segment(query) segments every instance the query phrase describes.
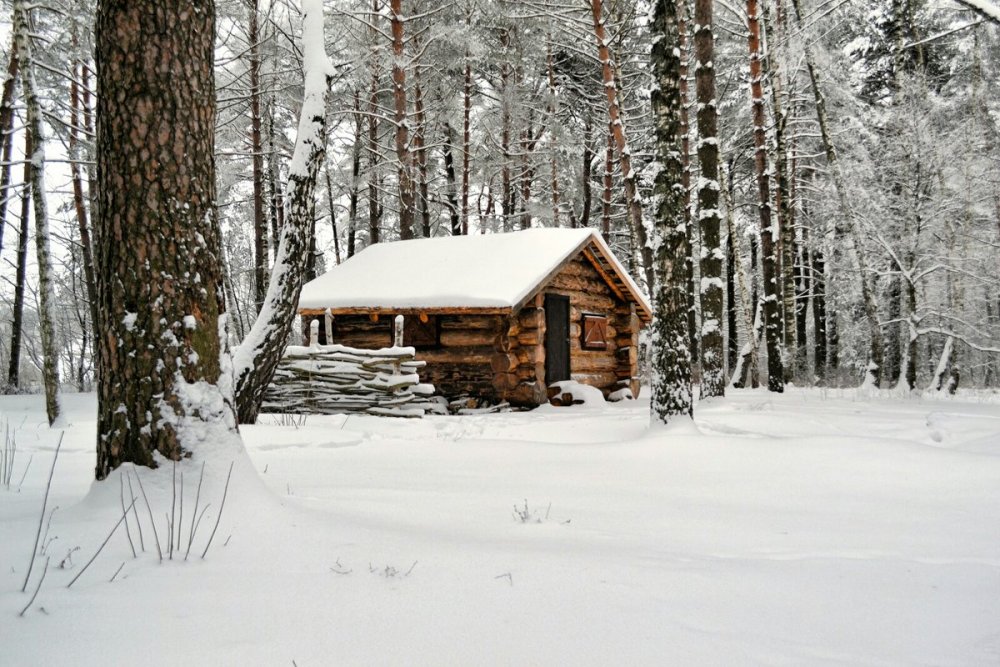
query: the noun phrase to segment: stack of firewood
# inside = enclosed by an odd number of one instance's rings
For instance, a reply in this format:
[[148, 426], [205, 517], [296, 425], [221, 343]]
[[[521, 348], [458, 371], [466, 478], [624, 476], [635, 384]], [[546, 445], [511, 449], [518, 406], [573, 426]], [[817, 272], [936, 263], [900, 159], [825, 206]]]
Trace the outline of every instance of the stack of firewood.
[[262, 412], [301, 414], [364, 413], [377, 415], [403, 417], [420, 417], [429, 412], [446, 412], [446, 407], [432, 397], [434, 386], [420, 383], [418, 372], [426, 363], [415, 359], [413, 347], [393, 347], [374, 350], [367, 350], [337, 345], [288, 346], [265, 395]]

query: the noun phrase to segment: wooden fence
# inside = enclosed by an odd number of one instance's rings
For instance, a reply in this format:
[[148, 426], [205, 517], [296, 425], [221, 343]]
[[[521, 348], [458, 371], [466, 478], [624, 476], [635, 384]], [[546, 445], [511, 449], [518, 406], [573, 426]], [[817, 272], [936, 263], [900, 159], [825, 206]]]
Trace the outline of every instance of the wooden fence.
[[446, 413], [446, 405], [432, 397], [434, 385], [420, 383], [418, 372], [425, 365], [424, 361], [416, 360], [414, 348], [402, 346], [402, 316], [396, 320], [396, 346], [376, 350], [368, 350], [336, 345], [321, 345], [317, 343], [318, 322], [314, 322], [310, 346], [288, 346], [265, 395], [261, 412], [301, 414], [365, 413], [375, 415], [405, 417], [420, 417], [429, 412]]

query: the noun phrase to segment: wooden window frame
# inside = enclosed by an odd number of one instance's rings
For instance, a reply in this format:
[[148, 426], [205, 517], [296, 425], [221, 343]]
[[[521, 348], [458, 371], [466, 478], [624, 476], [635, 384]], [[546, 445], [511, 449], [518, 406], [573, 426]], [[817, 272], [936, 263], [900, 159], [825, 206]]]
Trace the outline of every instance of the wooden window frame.
[[[583, 313], [581, 317], [580, 339], [581, 349], [588, 350], [607, 350], [611, 347], [608, 340], [607, 329], [609, 319], [607, 315], [595, 313]], [[594, 326], [598, 325], [598, 322], [602, 324], [604, 334], [601, 340], [597, 342], [592, 341], [588, 341], [588, 332]]]

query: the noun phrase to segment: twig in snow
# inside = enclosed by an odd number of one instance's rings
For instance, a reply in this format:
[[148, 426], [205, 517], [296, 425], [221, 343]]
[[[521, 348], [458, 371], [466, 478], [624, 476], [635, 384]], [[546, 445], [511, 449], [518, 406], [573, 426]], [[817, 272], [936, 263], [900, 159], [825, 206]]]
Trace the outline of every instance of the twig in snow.
[[19, 494], [21, 489], [21, 488], [25, 479], [29, 468], [33, 460], [33, 453], [29, 456], [29, 460], [24, 470], [21, 478], [18, 485], [17, 490]]
[[49, 494], [55, 467], [65, 432], [63, 431], [60, 436], [55, 453], [43, 500], [42, 512], [39, 521], [38, 528], [26, 577], [21, 592], [25, 592], [29, 581], [36, 553], [41, 535], [42, 527], [46, 512], [47, 501]]
[[233, 534], [230, 534], [225, 541], [223, 545], [223, 547], [227, 547], [231, 539], [232, 535]]
[[[114, 534], [125, 518], [129, 509], [131, 509], [131, 505], [123, 513], [121, 517], [109, 533], [94, 555], [85, 565], [77, 575], [71, 580], [67, 586], [69, 589], [89, 567], [93, 563]], [[135, 503], [134, 499], [132, 504]]]
[[59, 508], [59, 506], [55, 506], [49, 514], [49, 516], [42, 538], [42, 547], [38, 555], [45, 555], [47, 549], [51, 542], [59, 538], [55, 537], [49, 539], [48, 536], [54, 514]]
[[198, 514], [198, 509], [200, 498], [200, 493], [202, 485], [205, 467], [205, 462], [203, 462], [196, 494], [196, 499], [191, 521], [191, 526], [189, 535], [189, 539], [184, 560], [187, 561], [193, 541], [197, 524], [200, 523], [200, 517]]
[[72, 557], [73, 553], [80, 550], [79, 545], [68, 550], [66, 555], [60, 562], [58, 566], [61, 569], [67, 569], [73, 566]]
[[140, 487], [141, 493], [145, 502], [149, 516], [160, 562], [162, 562], [162, 551], [155, 526], [155, 522], [150, 505], [148, 501], [148, 498], [145, 493], [141, 478], [141, 477], [136, 469], [136, 477]]
[[183, 511], [184, 489], [184, 480], [183, 471], [181, 471], [180, 478], [180, 489], [179, 510], [179, 514], [177, 524], [177, 537], [176, 541], [177, 549], [180, 550], [183, 521]]
[[22, 618], [24, 615], [34, 602], [39, 592], [48, 570], [50, 559], [46, 557], [46, 561], [43, 573], [33, 594], [27, 605], [23, 608], [19, 614]]
[[512, 573], [508, 572], [500, 575], [495, 576], [494, 579], [501, 579], [506, 578], [509, 582], [512, 587], [513, 583], [512, 578]]
[[338, 557], [335, 564], [336, 567], [330, 567], [330, 571], [341, 575], [345, 575], [349, 574], [354, 570], [350, 569], [346, 569], [340, 562]]
[[[228, 490], [228, 488], [234, 464], [234, 462], [232, 462], [228, 473], [220, 508], [214, 527], [201, 557], [203, 560], [207, 554], [219, 524], [223, 512]], [[226, 541], [228, 545], [228, 538]]]
[[[126, 514], [125, 523], [125, 528], [129, 543], [133, 554], [133, 558], [137, 558], [137, 555], [131, 535], [128, 520]], [[119, 473], [120, 491], [120, 500], [122, 511], [125, 512], [124, 495], [124, 486], [123, 475]]]
[[124, 560], [109, 581], [109, 583], [113, 583], [116, 578], [123, 568], [125, 564]]
[[[133, 503], [133, 516], [138, 529], [141, 549], [145, 553], [144, 538], [143, 533], [134, 502]], [[128, 478], [128, 482], [130, 493], [130, 497], [133, 501], [136, 499], [131, 481], [131, 476], [129, 473]]]
[[169, 559], [172, 559], [173, 554], [174, 536], [173, 532], [174, 524], [174, 518], [176, 507], [176, 470], [177, 466], [176, 461], [173, 461], [172, 474], [172, 502], [171, 511], [169, 517], [169, 536], [168, 547]]

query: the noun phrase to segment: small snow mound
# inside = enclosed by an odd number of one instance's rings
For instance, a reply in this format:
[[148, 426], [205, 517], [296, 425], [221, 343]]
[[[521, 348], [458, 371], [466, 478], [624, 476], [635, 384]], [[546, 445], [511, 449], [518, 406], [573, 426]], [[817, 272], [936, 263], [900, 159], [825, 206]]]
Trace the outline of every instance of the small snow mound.
[[622, 388], [610, 393], [606, 399], [610, 402], [618, 402], [624, 400], [634, 400], [634, 396], [630, 389], [626, 387], [627, 388]]
[[606, 402], [603, 393], [597, 388], [574, 381], [573, 380], [556, 382], [549, 386], [549, 392], [552, 396], [550, 400], [558, 405], [582, 405], [594, 407], [604, 406]]

